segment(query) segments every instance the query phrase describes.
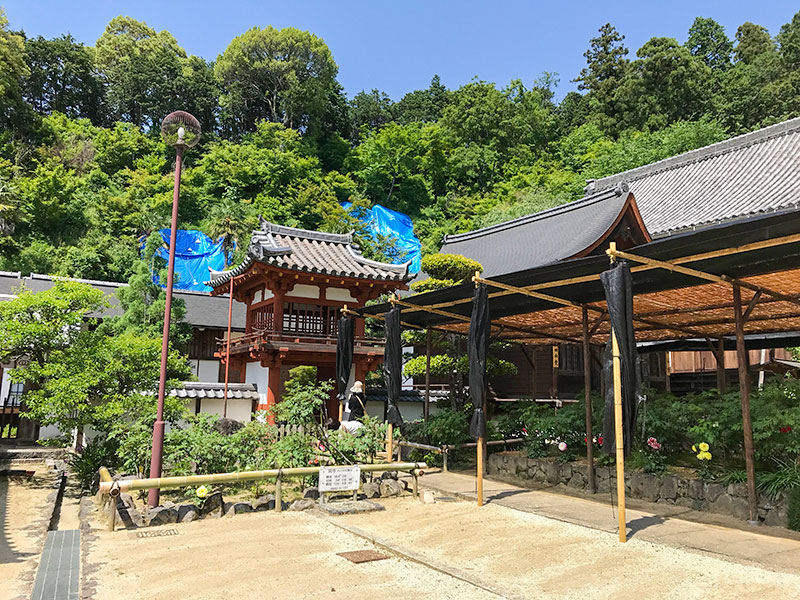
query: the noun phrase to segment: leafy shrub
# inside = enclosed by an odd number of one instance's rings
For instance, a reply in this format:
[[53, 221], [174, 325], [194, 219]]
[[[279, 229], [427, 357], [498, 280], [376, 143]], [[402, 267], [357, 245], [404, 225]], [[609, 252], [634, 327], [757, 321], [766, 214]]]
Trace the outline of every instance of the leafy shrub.
[[[331, 449], [331, 456], [337, 464], [352, 464], [358, 462], [373, 462], [378, 452], [383, 450], [387, 434], [387, 425], [376, 418], [365, 415], [363, 419], [363, 425], [355, 435], [342, 431], [335, 431], [329, 432], [328, 439]], [[394, 437], [400, 437], [400, 431], [394, 430]]]
[[237, 470], [239, 456], [234, 436], [225, 436], [213, 427], [219, 417], [206, 413], [199, 413], [188, 418], [188, 427], [173, 429], [165, 436], [164, 451], [164, 464], [166, 469], [172, 475], [206, 474], [231, 472]]
[[315, 415], [319, 414], [319, 410], [328, 398], [333, 387], [333, 382], [329, 381], [320, 382], [316, 381], [317, 373], [316, 367], [299, 366], [289, 370], [289, 377], [285, 385], [285, 391], [281, 399], [275, 406], [275, 416], [276, 420], [298, 425], [309, 425], [315, 421]]
[[800, 531], [800, 487], [795, 487], [789, 494], [787, 513], [788, 527], [793, 530]]
[[772, 471], [760, 472], [757, 477], [757, 485], [759, 490], [772, 497], [776, 496], [782, 491], [800, 488], [800, 464], [794, 463], [790, 463], [780, 459], [773, 459], [778, 468]]
[[114, 471], [119, 465], [117, 453], [118, 447], [116, 440], [98, 436], [93, 440], [78, 454], [70, 455], [67, 461], [72, 472], [78, 480], [83, 490], [89, 490], [96, 474], [102, 465]]
[[462, 282], [470, 279], [476, 271], [483, 271], [482, 265], [476, 261], [465, 257], [461, 255], [451, 254], [430, 254], [422, 258], [421, 265], [421, 269], [433, 279], [444, 280], [451, 280], [457, 282]]
[[274, 468], [296, 468], [309, 466], [309, 461], [314, 457], [314, 441], [312, 437], [306, 434], [295, 433], [287, 435], [280, 440], [272, 444], [269, 448], [266, 459], [269, 464]]
[[450, 408], [440, 408], [435, 414], [431, 415], [425, 426], [424, 430], [430, 444], [437, 446], [459, 444], [469, 440], [469, 421], [466, 413], [459, 411], [455, 411]]

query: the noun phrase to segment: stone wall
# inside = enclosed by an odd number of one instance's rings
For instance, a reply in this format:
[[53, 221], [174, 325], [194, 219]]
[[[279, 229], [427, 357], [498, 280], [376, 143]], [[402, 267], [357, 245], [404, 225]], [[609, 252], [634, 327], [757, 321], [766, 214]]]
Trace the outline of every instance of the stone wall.
[[[626, 472], [626, 496], [650, 502], [669, 504], [688, 508], [693, 510], [706, 511], [735, 517], [743, 520], [748, 518], [747, 493], [745, 484], [724, 485], [697, 479], [690, 479], [670, 474], [658, 476], [638, 471]], [[544, 458], [528, 458], [519, 452], [500, 452], [489, 455], [487, 472], [493, 477], [523, 486], [540, 485], [561, 486], [580, 491], [588, 489], [587, 464], [566, 463]], [[786, 498], [782, 496], [776, 499], [761, 494], [759, 501], [759, 519], [767, 525], [787, 527]], [[616, 472], [614, 467], [595, 467], [597, 493], [607, 493], [616, 488]]]

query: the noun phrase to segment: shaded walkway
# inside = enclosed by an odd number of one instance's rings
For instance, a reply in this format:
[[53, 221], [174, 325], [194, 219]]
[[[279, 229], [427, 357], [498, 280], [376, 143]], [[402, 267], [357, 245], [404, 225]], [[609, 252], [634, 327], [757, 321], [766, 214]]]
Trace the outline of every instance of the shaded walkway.
[[[732, 561], [757, 565], [767, 569], [800, 574], [800, 535], [780, 530], [786, 537], [769, 536], [754, 529], [738, 529], [718, 524], [704, 523], [686, 519], [699, 517], [697, 512], [669, 505], [658, 505], [640, 502], [628, 502], [627, 517], [629, 536], [658, 544], [703, 552]], [[608, 501], [609, 495], [599, 495], [594, 499], [575, 497], [543, 490], [532, 490], [484, 478], [485, 501], [529, 513], [616, 534], [616, 513]], [[421, 488], [435, 491], [446, 496], [452, 496], [475, 501], [475, 477], [469, 473], [427, 473], [420, 481]], [[720, 522], [725, 518], [711, 517]], [[778, 528], [764, 529], [771, 532]]]

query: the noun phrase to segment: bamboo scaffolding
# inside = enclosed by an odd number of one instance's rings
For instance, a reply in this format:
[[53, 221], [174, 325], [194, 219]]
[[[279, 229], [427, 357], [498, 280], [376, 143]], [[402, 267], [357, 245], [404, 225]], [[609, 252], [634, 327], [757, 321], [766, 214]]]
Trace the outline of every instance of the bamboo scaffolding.
[[[612, 361], [614, 405], [615, 442], [618, 513], [618, 525], [619, 541], [623, 543], [627, 542], [626, 508], [625, 487], [624, 456], [623, 412], [622, 405], [622, 386], [620, 354], [618, 340], [615, 332], [612, 327], [611, 333], [612, 349]], [[615, 258], [611, 252], [616, 250], [616, 242], [611, 242], [609, 248], [610, 263], [614, 264]]]
[[[675, 265], [696, 262], [733, 254], [741, 253], [800, 242], [800, 234], [793, 235], [732, 247], [707, 252], [678, 258], [673, 260], [670, 264]], [[521, 288], [529, 291], [534, 291], [593, 281], [599, 279], [599, 273], [589, 275], [546, 282]], [[462, 298], [462, 299], [430, 305], [431, 308], [450, 307], [460, 304], [470, 302], [472, 298]], [[660, 268], [654, 265], [643, 265], [631, 268], [632, 273], [645, 271]], [[518, 292], [505, 290], [488, 295], [491, 298], [513, 294]], [[408, 312], [424, 309], [419, 305], [415, 305]]]
[[[321, 467], [303, 467], [283, 469], [272, 469], [257, 471], [247, 471], [217, 474], [154, 478], [132, 480], [100, 481], [99, 494], [105, 494], [127, 492], [134, 490], [157, 489], [252, 481], [267, 479], [274, 479], [278, 477], [303, 476], [318, 474]], [[424, 470], [428, 465], [424, 462], [398, 462], [389, 464], [385, 463], [365, 464], [358, 465], [362, 472], [401, 471]]]

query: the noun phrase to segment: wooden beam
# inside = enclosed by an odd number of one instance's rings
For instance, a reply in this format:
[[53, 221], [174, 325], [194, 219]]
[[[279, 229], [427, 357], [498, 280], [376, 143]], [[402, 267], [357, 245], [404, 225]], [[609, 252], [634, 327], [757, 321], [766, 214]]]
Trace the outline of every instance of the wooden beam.
[[750, 409], [750, 389], [749, 358], [744, 339], [744, 322], [742, 308], [741, 291], [740, 287], [735, 285], [733, 289], [734, 312], [736, 328], [736, 345], [741, 403], [742, 421], [747, 479], [749, 521], [756, 523], [758, 519], [757, 494], [756, 489], [752, 425]]
[[756, 305], [759, 301], [762, 295], [762, 290], [758, 290], [753, 297], [750, 302], [747, 308], [742, 316], [742, 321], [747, 322], [749, 317]]

